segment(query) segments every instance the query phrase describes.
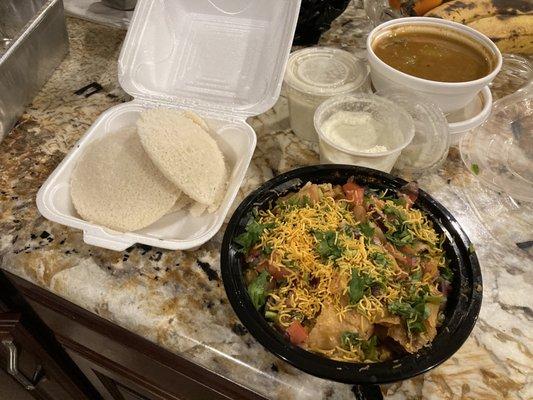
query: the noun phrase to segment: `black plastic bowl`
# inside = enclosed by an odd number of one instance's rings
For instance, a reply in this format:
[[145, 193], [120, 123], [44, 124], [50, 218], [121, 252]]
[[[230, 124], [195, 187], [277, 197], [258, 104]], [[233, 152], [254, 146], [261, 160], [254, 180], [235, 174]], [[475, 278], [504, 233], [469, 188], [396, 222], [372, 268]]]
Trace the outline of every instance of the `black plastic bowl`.
[[221, 270], [226, 292], [232, 306], [245, 327], [267, 350], [301, 370], [318, 377], [351, 384], [383, 384], [410, 378], [432, 369], [453, 355], [467, 339], [477, 320], [482, 300], [482, 278], [476, 255], [471, 249], [469, 239], [452, 215], [441, 205], [425, 192], [420, 191], [415, 207], [424, 211], [432, 221], [436, 230], [446, 236], [444, 248], [454, 274], [452, 291], [448, 298], [444, 321], [431, 345], [416, 352], [391, 361], [376, 363], [354, 363], [335, 361], [307, 351], [294, 345], [269, 325], [265, 319], [254, 307], [248, 295], [242, 272], [246, 267], [243, 254], [238, 251], [239, 246], [234, 243], [234, 238], [243, 232], [254, 207], [266, 209], [279, 197], [289, 192], [295, 192], [307, 182], [343, 184], [352, 176], [359, 185], [375, 189], [398, 189], [404, 185], [405, 181], [382, 172], [366, 168], [344, 165], [320, 165], [297, 169], [278, 176], [262, 185], [242, 202], [233, 215], [226, 230], [221, 251]]

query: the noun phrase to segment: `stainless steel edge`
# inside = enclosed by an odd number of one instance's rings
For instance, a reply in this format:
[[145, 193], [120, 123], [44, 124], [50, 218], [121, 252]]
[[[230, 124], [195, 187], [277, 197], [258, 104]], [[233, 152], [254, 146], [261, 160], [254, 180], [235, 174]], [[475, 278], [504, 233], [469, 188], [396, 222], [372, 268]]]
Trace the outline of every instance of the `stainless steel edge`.
[[64, 57], [68, 52], [68, 40], [62, 0], [2, 0], [0, 6], [0, 39], [3, 39], [0, 48], [0, 140], [12, 129], [18, 119]]
[[132, 10], [134, 9], [137, 2], [137, 0], [102, 0], [103, 4], [104, 4], [110, 7], [121, 10]]

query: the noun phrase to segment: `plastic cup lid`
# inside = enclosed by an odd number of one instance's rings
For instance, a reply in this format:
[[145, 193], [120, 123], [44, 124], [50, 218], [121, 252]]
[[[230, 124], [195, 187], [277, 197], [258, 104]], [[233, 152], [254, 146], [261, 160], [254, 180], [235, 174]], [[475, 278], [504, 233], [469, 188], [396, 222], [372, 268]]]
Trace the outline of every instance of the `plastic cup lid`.
[[485, 123], [468, 133], [460, 143], [461, 156], [467, 168], [481, 181], [496, 190], [505, 192], [514, 199], [533, 202], [533, 84], [495, 102], [491, 116]]
[[415, 128], [414, 138], [408, 146], [404, 148], [394, 167], [398, 171], [416, 174], [420, 174], [432, 171], [438, 167], [444, 161], [447, 156], [449, 147], [450, 139], [448, 124], [440, 107], [421, 95], [398, 89], [390, 89], [392, 90], [380, 91], [375, 94], [387, 98], [406, 110], [413, 120]]
[[325, 47], [312, 47], [295, 51], [290, 55], [285, 74], [285, 81], [287, 85], [297, 90], [308, 94], [322, 96], [332, 96], [336, 94], [346, 93], [354, 91], [360, 87], [367, 81], [369, 73], [369, 69], [367, 65], [348, 52], [340, 49]]
[[461, 109], [445, 115], [449, 125], [450, 134], [459, 134], [467, 132], [475, 128], [485, 122], [491, 113], [492, 105], [492, 95], [488, 86], [485, 86], [478, 94], [468, 105]]

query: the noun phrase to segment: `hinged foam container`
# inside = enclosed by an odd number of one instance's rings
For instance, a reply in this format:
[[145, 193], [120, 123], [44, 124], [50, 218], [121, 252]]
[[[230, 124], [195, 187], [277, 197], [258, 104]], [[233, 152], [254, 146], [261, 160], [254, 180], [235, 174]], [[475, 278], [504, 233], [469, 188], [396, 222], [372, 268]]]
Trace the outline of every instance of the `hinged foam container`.
[[[124, 90], [134, 97], [133, 101], [112, 107], [101, 115], [45, 182], [37, 194], [37, 206], [42, 215], [50, 220], [83, 230], [84, 241], [89, 244], [120, 251], [138, 243], [169, 249], [190, 249], [205, 243], [219, 230], [237, 193], [249, 164], [256, 144], [255, 133], [245, 118], [265, 112], [273, 106], [279, 96], [282, 80], [296, 25], [301, 0], [139, 0], [119, 58], [119, 81]], [[70, 197], [70, 179], [72, 170], [88, 144], [94, 140], [134, 124], [142, 110], [155, 107], [162, 107], [192, 110], [205, 119], [224, 154], [230, 173], [227, 191], [217, 212], [194, 217], [184, 210], [167, 215], [148, 227], [135, 232], [121, 233], [81, 219], [75, 210]]]

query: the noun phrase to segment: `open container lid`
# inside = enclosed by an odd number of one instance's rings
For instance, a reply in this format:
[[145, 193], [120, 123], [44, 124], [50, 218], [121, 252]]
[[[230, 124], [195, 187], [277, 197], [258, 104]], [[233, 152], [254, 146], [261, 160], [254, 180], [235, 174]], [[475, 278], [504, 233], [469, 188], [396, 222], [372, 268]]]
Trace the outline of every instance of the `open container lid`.
[[222, 116], [244, 118], [262, 113], [272, 107], [279, 97], [285, 66], [291, 46], [301, 0], [139, 0], [119, 58], [119, 81], [123, 89], [135, 98], [143, 101], [180, 106]]
[[460, 143], [461, 156], [465, 164], [480, 181], [494, 189], [501, 191], [518, 200], [533, 202], [533, 82], [530, 85], [518, 91], [495, 102], [491, 116], [485, 123], [467, 134]]

